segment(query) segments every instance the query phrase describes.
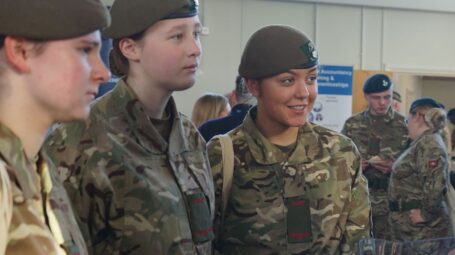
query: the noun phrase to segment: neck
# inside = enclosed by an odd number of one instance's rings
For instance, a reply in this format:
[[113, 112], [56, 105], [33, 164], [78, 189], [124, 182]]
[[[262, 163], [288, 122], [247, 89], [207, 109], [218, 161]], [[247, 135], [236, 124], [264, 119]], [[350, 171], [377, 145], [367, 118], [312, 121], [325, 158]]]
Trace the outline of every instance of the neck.
[[[48, 112], [44, 111], [32, 98], [27, 96], [29, 94], [20, 94], [18, 90], [10, 86], [6, 94], [2, 89], [2, 95], [0, 99], [0, 122], [11, 130], [20, 140], [24, 149], [27, 158], [32, 159], [37, 155], [45, 139], [48, 129], [53, 123]], [[16, 88], [27, 87], [18, 85], [18, 83], [8, 83], [17, 85]]]
[[276, 124], [278, 123], [272, 123], [269, 119], [264, 117], [264, 116], [258, 107], [258, 112], [256, 122], [257, 127], [261, 132], [271, 143], [282, 146], [286, 146], [291, 144], [296, 141], [298, 135], [299, 127], [292, 127], [281, 125]]
[[166, 106], [172, 94], [170, 91], [162, 89], [156, 84], [154, 84], [149, 81], [138, 75], [132, 75], [127, 77], [127, 83], [134, 92], [137, 97], [145, 109], [148, 116], [154, 119], [159, 119], [163, 118]]
[[417, 139], [422, 136], [423, 133], [430, 129], [427, 125], [422, 124], [419, 128], [418, 126], [418, 129], [416, 133], [415, 137], [411, 137], [411, 138], [413, 141]]

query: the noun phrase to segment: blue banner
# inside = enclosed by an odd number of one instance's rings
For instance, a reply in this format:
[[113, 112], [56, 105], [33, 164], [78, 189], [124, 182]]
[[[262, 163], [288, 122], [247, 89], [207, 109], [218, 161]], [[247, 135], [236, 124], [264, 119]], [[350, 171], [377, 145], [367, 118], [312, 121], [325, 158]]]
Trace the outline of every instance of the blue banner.
[[320, 95], [352, 95], [353, 71], [353, 66], [343, 66], [323, 65], [319, 65], [318, 74], [318, 91]]

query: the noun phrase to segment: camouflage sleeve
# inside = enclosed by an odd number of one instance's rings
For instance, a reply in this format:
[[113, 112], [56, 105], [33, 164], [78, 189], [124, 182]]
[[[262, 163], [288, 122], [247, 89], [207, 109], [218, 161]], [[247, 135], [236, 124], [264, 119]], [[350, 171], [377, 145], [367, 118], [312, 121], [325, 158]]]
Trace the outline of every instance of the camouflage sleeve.
[[5, 254], [6, 247], [8, 240], [8, 233], [11, 219], [12, 215], [12, 207], [13, 209], [11, 189], [9, 177], [4, 163], [0, 161], [0, 254]]
[[[223, 164], [221, 146], [219, 139], [211, 139], [207, 146], [208, 156], [211, 168], [214, 181], [215, 191], [215, 219], [213, 224], [215, 233], [216, 239], [219, 237], [219, 233], [222, 221], [221, 218], [222, 191], [223, 181]], [[214, 245], [215, 251], [217, 242], [215, 239]]]
[[352, 177], [351, 196], [347, 209], [349, 210], [348, 215], [342, 248], [348, 246], [351, 252], [355, 251], [358, 241], [365, 238], [370, 238], [371, 216], [371, 207], [369, 199], [368, 188], [366, 179], [362, 173], [361, 168], [361, 162], [360, 155], [353, 143], [352, 145], [352, 149], [346, 157], [350, 173]]
[[448, 160], [447, 155], [443, 149], [432, 145], [436, 145], [431, 141], [422, 141], [422, 142], [417, 150], [417, 161], [416, 165], [418, 169], [417, 170], [422, 179], [424, 197], [422, 198], [423, 203], [422, 214], [424, 219], [432, 219], [439, 216], [436, 214], [440, 213], [440, 208], [447, 185], [446, 175], [448, 175]]
[[344, 135], [350, 137], [350, 126], [348, 120], [344, 123], [342, 130], [341, 129], [341, 133]]

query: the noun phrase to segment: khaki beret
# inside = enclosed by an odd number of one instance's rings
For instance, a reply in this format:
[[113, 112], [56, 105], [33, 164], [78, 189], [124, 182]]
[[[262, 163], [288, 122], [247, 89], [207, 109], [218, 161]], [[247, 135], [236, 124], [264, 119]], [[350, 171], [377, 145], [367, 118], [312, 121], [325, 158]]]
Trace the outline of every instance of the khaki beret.
[[318, 55], [314, 45], [303, 33], [292, 27], [281, 25], [270, 25], [260, 29], [253, 34], [248, 41], [243, 52], [239, 69], [239, 73], [242, 77], [250, 79], [258, 79], [270, 77], [287, 71], [291, 69], [306, 69], [318, 65]]
[[112, 17], [112, 25], [104, 31], [103, 36], [114, 39], [118, 39], [136, 34], [142, 32], [159, 20], [177, 18], [191, 17], [197, 15], [198, 4], [198, 0], [116, 0], [113, 5], [110, 12]]
[[392, 81], [390, 79], [387, 75], [381, 74], [375, 74], [367, 79], [364, 84], [363, 88], [363, 92], [366, 94], [383, 92], [389, 90], [393, 85]]
[[42, 40], [51, 40], [66, 39], [81, 36], [106, 27], [110, 24], [110, 17], [107, 9], [100, 0], [0, 0], [0, 35], [6, 36], [8, 35], [22, 37], [29, 39]]

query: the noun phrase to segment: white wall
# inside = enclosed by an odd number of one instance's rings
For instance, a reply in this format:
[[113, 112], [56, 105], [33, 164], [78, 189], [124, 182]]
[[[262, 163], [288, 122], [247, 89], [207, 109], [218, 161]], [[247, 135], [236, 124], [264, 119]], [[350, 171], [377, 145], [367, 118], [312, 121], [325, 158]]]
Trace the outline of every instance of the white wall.
[[[224, 93], [233, 89], [238, 66], [243, 48], [250, 35], [264, 25], [276, 23], [292, 25], [300, 29], [314, 41], [319, 51], [321, 64], [352, 65], [355, 69], [368, 70], [379, 70], [429, 75], [455, 76], [455, 33], [450, 32], [455, 22], [455, 14], [451, 8], [446, 8], [447, 12], [436, 11], [451, 3], [445, 0], [434, 0], [432, 11], [414, 10], [407, 10], [400, 8], [394, 8], [391, 1], [389, 7], [374, 7], [356, 5], [354, 1], [347, 5], [332, 3], [344, 1], [317, 1], [295, 0], [291, 1], [275, 0], [200, 0], [201, 8], [201, 20], [210, 33], [202, 36], [203, 54], [195, 86], [188, 91], [174, 93], [180, 110], [188, 116], [197, 98], [207, 91]], [[407, 93], [409, 99], [426, 94], [428, 90], [423, 90], [420, 76], [413, 77], [407, 74], [395, 76], [405, 98]], [[416, 9], [425, 9], [424, 1], [416, 1]], [[111, 4], [114, 0], [102, 0], [106, 3]]]
[[[200, 1], [203, 6], [202, 18], [205, 26], [210, 30], [209, 34], [202, 37], [204, 54], [197, 82], [192, 89], [175, 94], [180, 110], [189, 115], [194, 102], [201, 93], [209, 91], [224, 93], [232, 89], [243, 47], [251, 34], [264, 25], [276, 23], [292, 25], [300, 29], [316, 42], [322, 64], [353, 65], [355, 69], [368, 70], [381, 70], [421, 74], [437, 74], [445, 76], [455, 76], [455, 33], [450, 32], [455, 21], [455, 14], [451, 13], [383, 8], [290, 1], [240, 0], [207, 0]], [[400, 84], [404, 87], [402, 95], [408, 93], [410, 98], [424, 94], [418, 82], [420, 77], [410, 78], [410, 75], [404, 74]]]

